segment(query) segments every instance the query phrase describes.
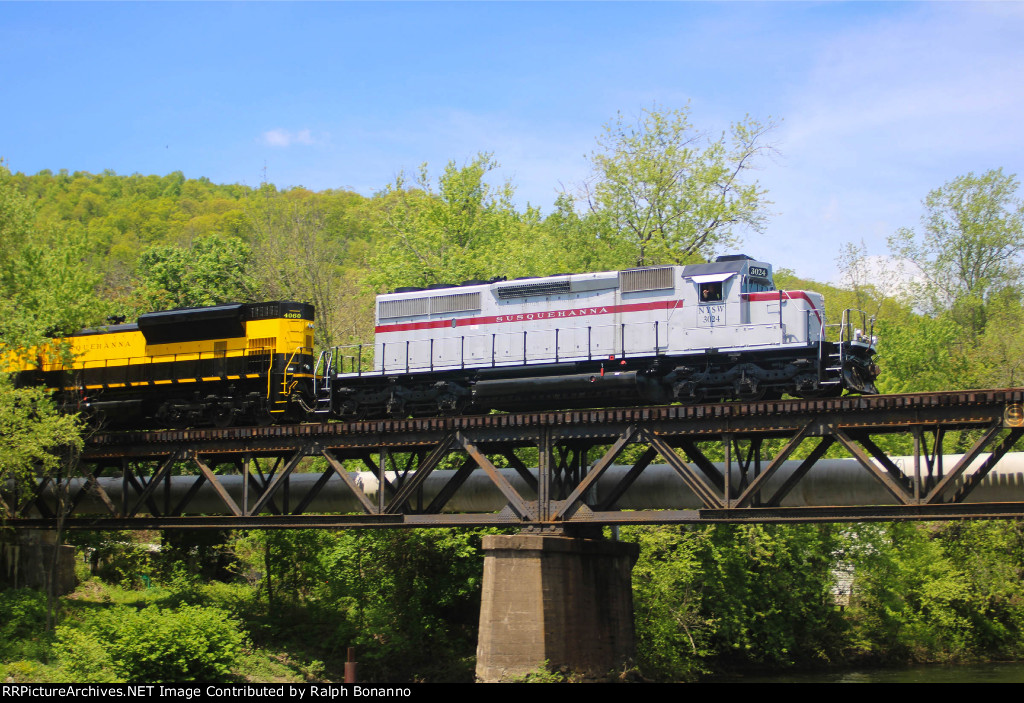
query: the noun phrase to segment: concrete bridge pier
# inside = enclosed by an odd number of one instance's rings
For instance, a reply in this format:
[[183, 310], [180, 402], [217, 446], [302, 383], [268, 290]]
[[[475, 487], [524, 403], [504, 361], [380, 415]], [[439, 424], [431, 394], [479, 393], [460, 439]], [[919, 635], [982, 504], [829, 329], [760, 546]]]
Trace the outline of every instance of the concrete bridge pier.
[[484, 574], [475, 678], [482, 682], [508, 681], [537, 670], [546, 660], [552, 669], [566, 668], [589, 679], [607, 679], [634, 658], [635, 650], [631, 584], [631, 571], [640, 550], [635, 544], [542, 531], [508, 535], [490, 535], [483, 537]]
[[77, 578], [75, 574], [75, 550], [73, 546], [58, 544], [56, 539], [57, 533], [52, 530], [21, 530], [11, 538], [0, 542], [0, 582], [12, 587], [25, 587], [46, 591], [53, 571], [53, 561], [56, 557], [55, 594], [62, 595], [72, 592], [77, 585]]

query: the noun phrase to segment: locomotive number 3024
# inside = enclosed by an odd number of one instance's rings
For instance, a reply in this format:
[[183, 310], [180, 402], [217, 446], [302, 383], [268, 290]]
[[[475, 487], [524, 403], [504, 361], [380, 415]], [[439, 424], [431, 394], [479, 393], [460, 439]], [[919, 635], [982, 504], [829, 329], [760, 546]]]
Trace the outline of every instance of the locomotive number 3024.
[[698, 322], [700, 326], [711, 326], [724, 324], [725, 320], [725, 304], [711, 305], [702, 306], [698, 313]]

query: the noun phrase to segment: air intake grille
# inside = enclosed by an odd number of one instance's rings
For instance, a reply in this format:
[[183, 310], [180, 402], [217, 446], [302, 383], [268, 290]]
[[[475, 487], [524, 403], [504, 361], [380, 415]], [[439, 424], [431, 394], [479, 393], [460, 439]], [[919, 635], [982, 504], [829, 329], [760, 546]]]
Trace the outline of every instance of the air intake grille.
[[620, 283], [620, 289], [623, 293], [666, 289], [674, 287], [672, 267], [663, 267], [659, 268], [650, 268], [626, 270], [619, 273]]
[[568, 280], [561, 281], [548, 281], [540, 283], [504, 286], [496, 288], [496, 292], [499, 299], [507, 299], [525, 297], [555, 295], [570, 293], [570, 284]]
[[380, 301], [378, 313], [380, 319], [396, 318], [429, 314], [430, 309], [429, 298], [420, 298]]
[[447, 313], [479, 310], [481, 307], [479, 292], [473, 292], [439, 296], [430, 298], [430, 313]]
[[378, 309], [378, 319], [386, 319], [433, 314], [443, 314], [481, 310], [481, 297], [479, 292], [474, 292], [408, 299], [380, 301]]

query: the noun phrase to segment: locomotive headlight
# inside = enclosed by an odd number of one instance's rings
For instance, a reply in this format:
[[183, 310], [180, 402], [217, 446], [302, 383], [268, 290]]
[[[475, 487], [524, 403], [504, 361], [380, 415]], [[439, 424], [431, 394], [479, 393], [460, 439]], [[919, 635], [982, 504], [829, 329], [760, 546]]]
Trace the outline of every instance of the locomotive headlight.
[[863, 339], [863, 334], [862, 330], [858, 328], [859, 329], [855, 329], [854, 334], [854, 338], [855, 340], [859, 340]]

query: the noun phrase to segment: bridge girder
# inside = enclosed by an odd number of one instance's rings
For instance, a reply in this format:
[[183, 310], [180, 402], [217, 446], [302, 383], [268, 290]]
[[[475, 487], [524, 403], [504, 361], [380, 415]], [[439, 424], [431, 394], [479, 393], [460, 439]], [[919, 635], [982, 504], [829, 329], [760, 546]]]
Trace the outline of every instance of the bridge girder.
[[[61, 511], [65, 528], [83, 529], [515, 526], [538, 530], [579, 529], [618, 524], [901, 520], [1024, 517], [1024, 502], [964, 502], [1024, 433], [1024, 389], [902, 395], [441, 418], [247, 428], [103, 434], [93, 437], [78, 461], [82, 480], [72, 487], [43, 480], [26, 496], [4, 496], [11, 527], [55, 528]], [[841, 447], [886, 491], [892, 502], [878, 505], [783, 507], [783, 501], [833, 447]], [[694, 510], [620, 510], [618, 501], [659, 456], [702, 505]], [[483, 473], [503, 496], [504, 508], [490, 512], [458, 513], [443, 512], [473, 474]], [[309, 511], [328, 482], [343, 483], [355, 510], [344, 515]], [[913, 446], [913, 466], [909, 471], [896, 465], [879, 446], [880, 437], [903, 435]], [[970, 447], [952, 467], [942, 465], [944, 439], [954, 432], [969, 432]], [[205, 485], [217, 493], [220, 515], [189, 515], [190, 505]], [[351, 469], [356, 462], [374, 474], [382, 488], [368, 497]], [[626, 454], [628, 470], [598, 498], [593, 489]], [[300, 470], [308, 476], [312, 458], [320, 458], [316, 480], [298, 487], [293, 479]], [[115, 500], [103, 488], [104, 474], [120, 479], [120, 494]], [[77, 516], [74, 512], [88, 498], [102, 507], [97, 515]], [[783, 479], [779, 470], [791, 456], [801, 459], [798, 468]], [[498, 465], [507, 465], [521, 479], [518, 489]], [[226, 476], [241, 477], [241, 493], [226, 486]], [[536, 475], [528, 469], [522, 455], [536, 453]], [[432, 476], [442, 487], [427, 495], [423, 488]], [[723, 469], [708, 456], [714, 450], [725, 460]], [[63, 488], [62, 510], [55, 503]]]

